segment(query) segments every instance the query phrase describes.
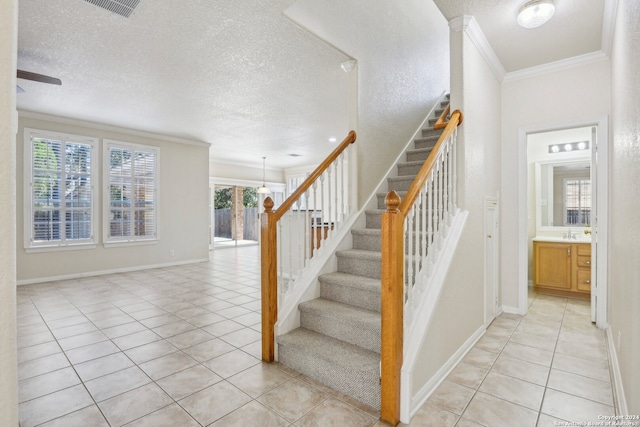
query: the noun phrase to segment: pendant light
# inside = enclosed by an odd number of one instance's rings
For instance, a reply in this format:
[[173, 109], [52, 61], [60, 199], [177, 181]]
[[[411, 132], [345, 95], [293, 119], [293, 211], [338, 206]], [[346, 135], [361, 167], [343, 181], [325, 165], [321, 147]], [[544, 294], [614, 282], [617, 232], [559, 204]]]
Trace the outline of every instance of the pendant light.
[[266, 157], [263, 157], [263, 184], [262, 186], [258, 188], [257, 193], [260, 194], [271, 194], [271, 192], [267, 186], [266, 188], [265, 173], [265, 165]]

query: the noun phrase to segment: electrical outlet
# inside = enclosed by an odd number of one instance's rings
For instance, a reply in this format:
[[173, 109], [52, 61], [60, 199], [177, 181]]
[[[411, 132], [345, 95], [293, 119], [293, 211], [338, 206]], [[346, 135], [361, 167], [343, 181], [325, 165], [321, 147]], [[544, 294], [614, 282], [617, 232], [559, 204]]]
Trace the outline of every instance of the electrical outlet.
[[175, 256], [175, 251], [172, 249], [171, 249], [169, 254], [170, 254], [171, 257]]
[[617, 352], [620, 353], [621, 345], [621, 331], [618, 332], [617, 343]]

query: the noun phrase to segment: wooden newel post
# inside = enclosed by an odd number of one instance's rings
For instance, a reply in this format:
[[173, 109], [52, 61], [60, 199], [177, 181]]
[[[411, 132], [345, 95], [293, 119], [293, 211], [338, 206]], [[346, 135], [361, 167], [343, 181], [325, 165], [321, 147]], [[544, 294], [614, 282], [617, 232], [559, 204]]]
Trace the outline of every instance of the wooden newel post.
[[274, 362], [274, 326], [277, 319], [277, 261], [276, 257], [277, 245], [277, 240], [276, 226], [273, 209], [274, 203], [270, 197], [267, 197], [264, 202], [264, 212], [261, 218], [261, 301], [262, 323], [262, 359], [267, 362]]
[[382, 315], [381, 330], [381, 419], [395, 427], [399, 422], [400, 410], [400, 378], [403, 359], [403, 345], [404, 269], [404, 217], [398, 208], [400, 204], [400, 198], [395, 191], [390, 191], [385, 200], [387, 211], [382, 216], [382, 241], [389, 243], [382, 246], [381, 303], [381, 311]]

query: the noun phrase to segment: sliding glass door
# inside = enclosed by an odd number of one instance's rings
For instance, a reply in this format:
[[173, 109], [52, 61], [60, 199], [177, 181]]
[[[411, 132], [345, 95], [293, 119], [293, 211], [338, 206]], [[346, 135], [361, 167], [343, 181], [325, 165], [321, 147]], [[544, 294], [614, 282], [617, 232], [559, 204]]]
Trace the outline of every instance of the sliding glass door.
[[258, 243], [259, 235], [258, 208], [258, 195], [255, 187], [246, 187], [230, 185], [215, 185], [213, 195], [213, 216], [212, 220], [213, 236], [213, 248], [228, 247], [235, 247], [241, 245], [254, 245]]

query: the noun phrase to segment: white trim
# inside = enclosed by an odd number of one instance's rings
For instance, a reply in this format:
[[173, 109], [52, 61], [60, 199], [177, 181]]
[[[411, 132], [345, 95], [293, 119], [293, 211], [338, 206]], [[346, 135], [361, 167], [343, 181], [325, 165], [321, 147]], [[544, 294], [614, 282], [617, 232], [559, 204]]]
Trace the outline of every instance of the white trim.
[[606, 330], [607, 344], [610, 370], [612, 382], [612, 387], [614, 394], [614, 403], [616, 415], [628, 415], [629, 413], [621, 374], [611, 326], [609, 325]]
[[[411, 419], [418, 411], [429, 397], [446, 378], [456, 366], [467, 354], [484, 334], [486, 330], [482, 324], [448, 360], [428, 382], [410, 399], [401, 399], [401, 407], [400, 420], [402, 423], [409, 424]], [[411, 377], [407, 379], [403, 378], [401, 384], [402, 394], [411, 392]], [[406, 406], [403, 409], [403, 400]]]
[[618, 0], [605, 0], [603, 24], [601, 49], [607, 56], [611, 56], [614, 36], [615, 24], [618, 7]]
[[168, 263], [154, 264], [104, 270], [56, 276], [44, 277], [35, 279], [19, 280], [17, 281], [17, 285], [27, 285], [39, 283], [43, 283], [53, 281], [67, 280], [81, 278], [98, 276], [117, 273], [129, 272], [152, 269], [192, 264], [204, 262], [210, 262], [209, 258], [200, 258], [202, 259], [197, 259]]
[[[528, 293], [528, 262], [527, 193], [527, 135], [529, 134], [582, 127], [597, 126], [598, 157], [597, 184], [598, 188], [597, 201], [598, 217], [596, 270], [597, 274], [596, 290], [597, 302], [597, 316], [596, 326], [601, 329], [605, 329], [608, 323], [607, 274], [608, 234], [608, 147], [609, 143], [608, 116], [602, 116], [589, 120], [570, 122], [552, 123], [548, 125], [537, 125], [520, 127], [518, 131], [518, 236], [518, 308], [514, 314], [526, 315], [527, 311]], [[506, 313], [514, 307], [503, 307]]]
[[583, 66], [589, 64], [604, 61], [609, 59], [608, 55], [602, 51], [598, 51], [585, 54], [532, 67], [510, 72], [504, 77], [503, 83], [511, 82], [545, 75], [569, 69]]
[[523, 315], [519, 307], [510, 306], [502, 305], [502, 312], [505, 313], [510, 314]]
[[[228, 185], [246, 187], [258, 187], [262, 186], [263, 182], [255, 180], [248, 180], [228, 178], [209, 177], [209, 186], [218, 185]], [[268, 188], [273, 189], [284, 192], [287, 184], [281, 182], [267, 181], [265, 183]]]
[[104, 242], [103, 245], [104, 248], [113, 248], [124, 247], [135, 246], [150, 245], [154, 245], [159, 243], [159, 239], [154, 239], [147, 240], [132, 240], [112, 241]]
[[164, 135], [143, 131], [115, 126], [101, 123], [85, 121], [77, 119], [69, 118], [23, 110], [18, 110], [18, 116], [21, 117], [47, 121], [51, 122], [83, 127], [88, 127], [92, 129], [100, 130], [145, 138], [150, 138], [166, 142], [170, 142], [209, 148], [211, 143]]
[[[103, 188], [103, 213], [103, 247], [127, 246], [139, 244], [151, 244], [160, 239], [160, 196], [161, 192], [160, 179], [161, 150], [159, 146], [107, 139], [103, 139], [103, 174], [102, 178]], [[110, 147], [129, 149], [132, 151], [140, 150], [146, 152], [152, 152], [154, 156], [154, 191], [153, 210], [155, 223], [154, 224], [154, 232], [152, 237], [147, 236], [135, 237], [133, 223], [131, 229], [132, 236], [120, 238], [113, 238], [109, 236], [111, 222], [110, 221], [110, 212], [111, 208], [110, 197], [111, 193], [110, 188]]]
[[449, 21], [449, 25], [452, 30], [458, 32], [463, 32], [468, 36], [498, 80], [501, 81], [505, 78], [506, 72], [501, 62], [473, 16], [463, 15], [464, 16], [457, 17]]
[[84, 244], [60, 245], [42, 246], [25, 248], [25, 253], [40, 253], [47, 252], [64, 251], [87, 250], [94, 249], [97, 247], [97, 243], [88, 243]]
[[[50, 252], [62, 250], [72, 250], [79, 246], [83, 249], [95, 248], [99, 241], [98, 236], [99, 225], [98, 221], [99, 213], [99, 188], [100, 176], [98, 167], [99, 163], [100, 149], [99, 138], [54, 131], [30, 128], [24, 127], [23, 132], [23, 183], [23, 247], [27, 253], [36, 252]], [[91, 186], [91, 237], [86, 239], [66, 239], [64, 230], [60, 230], [61, 236], [59, 243], [44, 241], [37, 243], [32, 242], [34, 229], [33, 227], [34, 211], [32, 188], [33, 184], [33, 143], [32, 138], [33, 136], [59, 140], [62, 145], [61, 150], [64, 151], [67, 143], [87, 144], [91, 146], [91, 170], [90, 174]], [[59, 209], [63, 216], [66, 212], [66, 204], [62, 199]], [[65, 165], [60, 165], [61, 178], [66, 177], [64, 170]]]

